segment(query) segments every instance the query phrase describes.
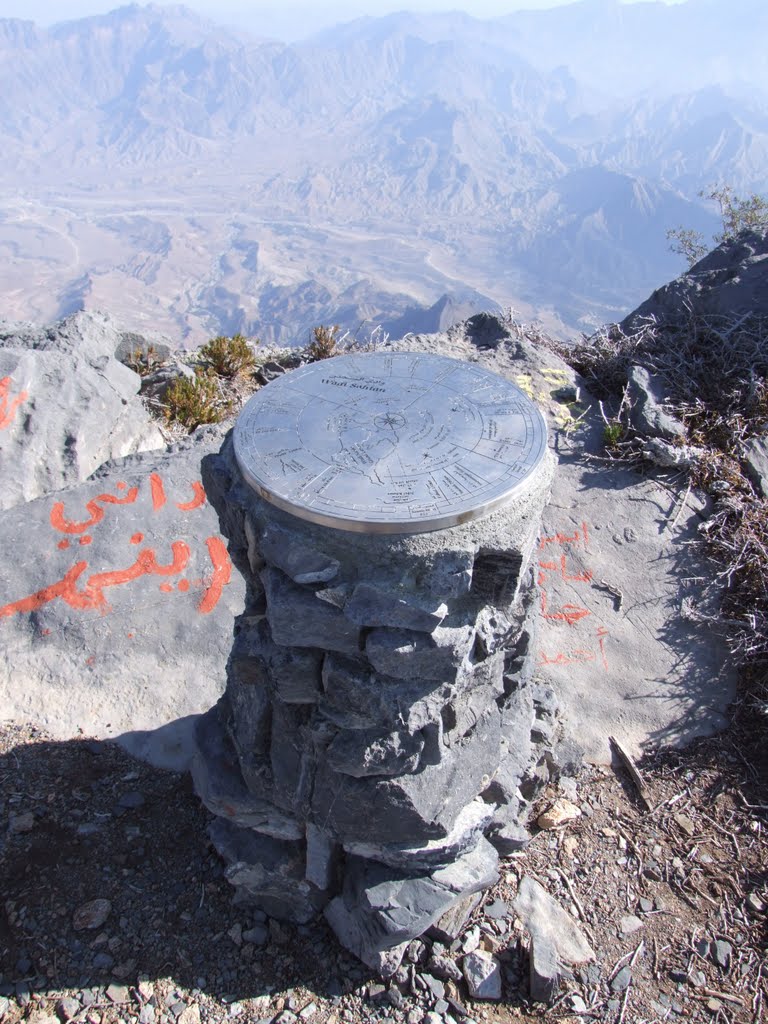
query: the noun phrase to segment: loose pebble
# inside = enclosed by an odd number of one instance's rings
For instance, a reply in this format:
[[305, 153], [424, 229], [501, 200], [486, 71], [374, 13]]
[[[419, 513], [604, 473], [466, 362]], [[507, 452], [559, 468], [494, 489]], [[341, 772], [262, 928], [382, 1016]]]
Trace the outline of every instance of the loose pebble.
[[626, 915], [621, 918], [620, 925], [620, 930], [623, 935], [629, 935], [633, 934], [644, 927], [643, 921], [638, 917], [634, 915]]
[[101, 927], [107, 920], [111, 912], [112, 906], [110, 901], [100, 897], [83, 904], [75, 911], [72, 922], [73, 930], [95, 930]]
[[609, 985], [613, 993], [623, 993], [632, 981], [632, 973], [629, 966], [623, 966], [620, 970], [614, 977]]

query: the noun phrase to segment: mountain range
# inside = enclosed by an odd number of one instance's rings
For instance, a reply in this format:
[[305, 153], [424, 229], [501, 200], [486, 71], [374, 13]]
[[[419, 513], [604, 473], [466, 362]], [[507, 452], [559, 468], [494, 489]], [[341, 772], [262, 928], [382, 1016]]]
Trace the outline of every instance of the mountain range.
[[768, 9], [761, 0], [733, 0], [725, 16], [718, 0], [622, 5], [614, 0], [581, 0], [565, 7], [482, 21], [460, 13], [362, 18], [291, 45], [211, 24], [182, 6], [135, 5], [42, 29], [30, 22], [0, 18], [0, 277], [6, 318], [49, 320], [80, 308], [107, 308], [131, 328], [159, 331], [186, 345], [234, 330], [284, 344], [302, 344], [314, 323], [336, 322], [353, 331], [379, 323], [392, 332], [437, 329], [478, 309], [507, 305], [565, 335], [617, 317], [682, 267], [665, 240], [665, 229], [681, 224], [712, 234], [718, 219], [696, 193], [713, 183], [728, 182], [743, 193], [766, 190], [768, 175], [768, 71], [761, 42], [768, 37]]

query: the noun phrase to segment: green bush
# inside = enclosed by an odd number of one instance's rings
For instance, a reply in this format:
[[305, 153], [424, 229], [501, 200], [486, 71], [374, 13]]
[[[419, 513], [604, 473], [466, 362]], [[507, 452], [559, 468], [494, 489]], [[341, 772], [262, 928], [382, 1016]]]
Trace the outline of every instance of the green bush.
[[243, 335], [238, 333], [231, 337], [217, 336], [200, 348], [200, 358], [217, 376], [230, 380], [242, 375], [254, 369], [256, 364], [256, 358], [251, 346]]
[[603, 437], [604, 445], [609, 451], [617, 448], [619, 444], [624, 438], [626, 432], [624, 427], [618, 419], [612, 419], [604, 426]]
[[218, 381], [216, 375], [209, 370], [197, 372], [194, 379], [178, 378], [168, 389], [165, 400], [165, 415], [168, 422], [180, 424], [190, 431], [203, 424], [220, 422], [229, 412], [230, 404], [222, 398]]

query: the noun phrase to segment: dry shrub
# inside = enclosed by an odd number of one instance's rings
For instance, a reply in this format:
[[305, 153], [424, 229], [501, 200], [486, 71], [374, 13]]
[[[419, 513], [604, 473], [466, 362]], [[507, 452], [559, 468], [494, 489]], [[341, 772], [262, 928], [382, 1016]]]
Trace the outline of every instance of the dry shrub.
[[143, 379], [163, 364], [165, 361], [160, 358], [154, 345], [150, 343], [145, 350], [140, 347], [135, 348], [130, 354], [126, 360], [126, 365]]
[[230, 380], [243, 375], [255, 368], [256, 364], [256, 358], [251, 346], [244, 336], [238, 333], [231, 337], [217, 336], [201, 347], [199, 355], [204, 364], [218, 376]]
[[200, 425], [219, 422], [228, 415], [231, 405], [229, 400], [224, 396], [216, 375], [210, 370], [197, 371], [194, 379], [179, 377], [168, 389], [165, 400], [165, 415], [168, 422], [180, 424], [190, 432]]

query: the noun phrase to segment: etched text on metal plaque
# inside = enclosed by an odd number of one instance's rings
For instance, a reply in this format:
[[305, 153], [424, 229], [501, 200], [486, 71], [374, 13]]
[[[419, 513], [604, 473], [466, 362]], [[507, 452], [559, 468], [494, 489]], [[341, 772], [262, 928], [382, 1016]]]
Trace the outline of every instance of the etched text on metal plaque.
[[511, 501], [546, 453], [546, 430], [542, 414], [513, 383], [468, 363], [444, 357], [413, 353], [364, 353], [338, 357], [307, 365], [270, 382], [247, 403], [234, 428], [235, 455], [246, 479], [263, 498], [301, 518], [340, 529], [368, 532], [419, 532], [449, 527], [481, 516]]

